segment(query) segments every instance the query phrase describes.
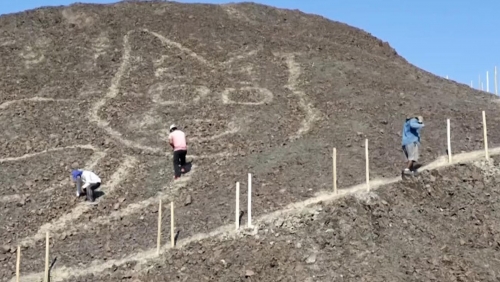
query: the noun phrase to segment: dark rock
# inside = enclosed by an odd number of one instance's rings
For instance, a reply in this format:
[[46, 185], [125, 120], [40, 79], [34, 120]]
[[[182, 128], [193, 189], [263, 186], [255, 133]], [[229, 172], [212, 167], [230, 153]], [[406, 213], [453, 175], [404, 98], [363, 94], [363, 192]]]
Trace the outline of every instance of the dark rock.
[[187, 195], [184, 205], [187, 206], [191, 204], [192, 203], [192, 199], [191, 195]]
[[11, 248], [10, 246], [4, 245], [0, 247], [0, 254], [5, 254], [10, 252]]
[[251, 277], [255, 275], [255, 272], [252, 270], [246, 270], [245, 273], [245, 277]]

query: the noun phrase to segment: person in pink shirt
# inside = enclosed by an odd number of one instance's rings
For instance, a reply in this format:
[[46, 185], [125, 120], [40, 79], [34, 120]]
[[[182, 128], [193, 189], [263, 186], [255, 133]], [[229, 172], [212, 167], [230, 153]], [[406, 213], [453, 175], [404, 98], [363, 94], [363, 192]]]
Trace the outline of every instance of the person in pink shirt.
[[174, 177], [175, 181], [180, 178], [182, 172], [185, 172], [186, 159], [187, 151], [187, 144], [186, 140], [185, 133], [178, 129], [176, 125], [172, 124], [170, 127], [169, 139], [169, 143], [173, 149], [173, 155]]

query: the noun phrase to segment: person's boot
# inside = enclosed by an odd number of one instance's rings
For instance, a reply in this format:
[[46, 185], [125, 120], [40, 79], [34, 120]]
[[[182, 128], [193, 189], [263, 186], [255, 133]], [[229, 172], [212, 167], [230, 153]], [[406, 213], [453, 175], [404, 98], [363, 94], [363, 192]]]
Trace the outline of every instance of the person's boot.
[[415, 162], [412, 166], [411, 170], [413, 173], [417, 173], [418, 167], [421, 167]]
[[403, 170], [403, 174], [406, 175], [412, 175], [413, 173], [410, 169], [406, 168]]

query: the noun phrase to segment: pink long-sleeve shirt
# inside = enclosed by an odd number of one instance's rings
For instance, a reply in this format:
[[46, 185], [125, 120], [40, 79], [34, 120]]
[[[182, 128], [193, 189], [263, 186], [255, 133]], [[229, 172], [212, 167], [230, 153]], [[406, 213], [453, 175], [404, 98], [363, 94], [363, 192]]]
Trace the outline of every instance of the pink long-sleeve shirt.
[[174, 151], [183, 150], [187, 150], [187, 144], [186, 140], [185, 133], [180, 130], [175, 130], [169, 134], [169, 143], [173, 145], [174, 149]]

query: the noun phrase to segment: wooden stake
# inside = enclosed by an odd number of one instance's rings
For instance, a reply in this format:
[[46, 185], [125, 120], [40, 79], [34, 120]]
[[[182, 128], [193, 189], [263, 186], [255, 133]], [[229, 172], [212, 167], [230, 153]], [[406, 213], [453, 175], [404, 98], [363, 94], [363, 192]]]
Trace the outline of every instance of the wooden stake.
[[484, 144], [485, 152], [485, 156], [486, 160], [489, 160], [488, 141], [487, 140], [487, 129], [486, 118], [485, 111], [482, 111], [483, 125]]
[[235, 222], [236, 230], [238, 230], [240, 226], [239, 222], [240, 208], [239, 202], [240, 194], [240, 183], [238, 182], [236, 182], [236, 197], [235, 214]]
[[486, 91], [489, 92], [489, 74], [487, 70], [486, 73]]
[[482, 83], [481, 81], [481, 91], [484, 91], [483, 81]]
[[451, 134], [450, 123], [450, 119], [447, 119], [447, 141], [448, 153], [448, 157], [449, 163], [452, 163], [452, 159], [451, 144]]
[[334, 194], [337, 194], [337, 165], [336, 154], [337, 156], [336, 148], [333, 148], [333, 182], [333, 186]]
[[248, 173], [248, 209], [248, 218], [247, 227], [250, 228], [252, 227], [251, 220], [251, 204], [252, 186], [252, 178], [251, 173]]
[[369, 158], [368, 143], [368, 139], [365, 139], [365, 149], [366, 167], [366, 177], [367, 191], [370, 191], [369, 174]]
[[20, 280], [20, 264], [21, 250], [19, 245], [17, 248], [17, 252], [16, 269], [16, 282], [19, 282]]
[[45, 277], [44, 282], [49, 282], [49, 233], [47, 230], [46, 235], [46, 245], [45, 262]]
[[494, 80], [495, 94], [498, 95], [498, 90], [497, 75], [497, 68], [495, 65], [494, 72]]
[[160, 254], [161, 242], [161, 234], [162, 216], [162, 201], [160, 198], [159, 202], [158, 219], [158, 223], [157, 240], [157, 252], [158, 256]]
[[174, 217], [174, 204], [175, 203], [171, 202], [171, 247], [174, 248], [175, 246], [175, 234]]

